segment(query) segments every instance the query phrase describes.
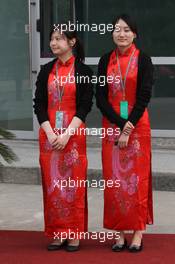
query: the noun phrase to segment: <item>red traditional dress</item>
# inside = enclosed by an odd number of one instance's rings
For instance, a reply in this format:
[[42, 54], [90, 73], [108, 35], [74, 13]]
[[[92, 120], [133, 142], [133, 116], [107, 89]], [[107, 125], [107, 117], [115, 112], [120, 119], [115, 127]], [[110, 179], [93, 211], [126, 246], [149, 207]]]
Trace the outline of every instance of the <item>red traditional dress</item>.
[[[105, 180], [120, 180], [120, 187], [106, 188], [104, 194], [104, 227], [109, 229], [118, 230], [144, 230], [147, 224], [153, 224], [152, 195], [151, 156], [151, 134], [149, 118], [147, 109], [146, 109], [129, 138], [128, 147], [121, 149], [113, 143], [119, 137], [114, 132], [112, 136], [107, 135], [102, 142], [102, 150], [103, 176]], [[138, 68], [138, 61], [139, 51], [134, 44], [123, 54], [118, 51], [122, 77], [125, 75], [127, 66], [131, 55], [134, 49], [136, 49], [130, 65], [130, 69], [127, 77], [125, 91], [128, 104], [128, 112], [130, 113], [135, 103], [136, 97], [137, 78]], [[108, 83], [109, 88], [108, 99], [115, 111], [120, 115], [120, 103], [123, 94], [121, 84], [116, 82]], [[116, 56], [116, 50], [114, 50], [111, 55], [107, 71], [108, 76], [114, 76], [119, 75]], [[103, 116], [103, 127], [116, 129], [117, 127], [113, 125]]]
[[[45, 234], [50, 237], [54, 237], [64, 231], [68, 236], [71, 232], [75, 233], [87, 231], [87, 199], [86, 190], [83, 185], [80, 188], [79, 180], [86, 180], [87, 163], [86, 148], [86, 137], [82, 132], [82, 135], [74, 134], [70, 139], [64, 150], [54, 151], [49, 143], [44, 131], [41, 127], [39, 132], [40, 154], [40, 163], [42, 175], [44, 206]], [[55, 63], [49, 76], [48, 81], [48, 112], [50, 123], [53, 129], [55, 128], [55, 115], [59, 108], [59, 103], [62, 110], [64, 113], [63, 127], [66, 128], [70, 123], [76, 112], [76, 84], [67, 82], [64, 88], [64, 92], [61, 103], [59, 102], [57, 90], [55, 83], [56, 69], [56, 63]], [[59, 78], [62, 76], [67, 76], [75, 60], [73, 55], [66, 63], [58, 62], [58, 74]], [[57, 184], [59, 182], [64, 184], [67, 181], [67, 187], [61, 188], [61, 185]], [[85, 128], [85, 124], [83, 122], [80, 128]], [[74, 180], [70, 185], [67, 180]], [[74, 67], [71, 75], [74, 76]]]

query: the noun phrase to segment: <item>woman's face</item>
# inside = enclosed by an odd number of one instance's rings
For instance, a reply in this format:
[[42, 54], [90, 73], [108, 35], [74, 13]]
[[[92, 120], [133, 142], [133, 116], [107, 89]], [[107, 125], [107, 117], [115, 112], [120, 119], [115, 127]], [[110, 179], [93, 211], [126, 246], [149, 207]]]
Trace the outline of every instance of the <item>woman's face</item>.
[[134, 39], [136, 36], [137, 35], [133, 32], [131, 30], [124, 20], [120, 19], [119, 20], [116, 24], [115, 29], [113, 33], [113, 40], [115, 44], [119, 47], [128, 47], [132, 44]]
[[72, 51], [72, 49], [75, 43], [75, 39], [69, 40], [67, 38], [64, 34], [62, 34], [58, 31], [54, 31], [52, 34], [50, 42], [50, 47], [54, 55], [59, 56], [67, 53], [68, 52]]

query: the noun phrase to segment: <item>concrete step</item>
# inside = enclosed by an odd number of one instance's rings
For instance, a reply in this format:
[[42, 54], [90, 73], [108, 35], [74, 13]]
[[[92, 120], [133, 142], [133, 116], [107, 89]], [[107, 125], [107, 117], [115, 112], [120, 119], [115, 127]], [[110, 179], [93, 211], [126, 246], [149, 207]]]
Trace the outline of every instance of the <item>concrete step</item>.
[[[0, 182], [4, 183], [33, 184], [41, 184], [41, 180], [39, 164], [39, 154], [38, 143], [37, 141], [17, 140], [13, 140], [7, 141], [3, 140], [2, 142], [6, 144], [12, 148], [19, 158], [18, 162], [15, 162], [10, 165], [5, 163], [2, 159], [0, 161], [5, 165], [0, 168]], [[171, 191], [175, 191], [175, 149], [172, 148], [170, 149], [166, 146], [158, 148], [157, 144], [156, 147], [153, 147], [152, 154], [153, 185], [153, 190]], [[88, 157], [88, 176], [89, 184], [95, 179], [99, 182], [102, 177], [101, 150], [101, 148], [94, 145], [92, 141], [88, 143], [87, 153]]]

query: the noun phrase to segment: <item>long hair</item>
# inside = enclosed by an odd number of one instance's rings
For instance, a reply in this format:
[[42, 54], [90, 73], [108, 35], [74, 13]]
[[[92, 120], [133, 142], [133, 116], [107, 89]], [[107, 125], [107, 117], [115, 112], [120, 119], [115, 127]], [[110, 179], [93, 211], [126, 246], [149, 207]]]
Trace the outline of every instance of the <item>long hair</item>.
[[73, 47], [73, 52], [78, 62], [79, 61], [84, 61], [85, 57], [84, 48], [80, 40], [77, 35], [77, 31], [74, 29], [73, 25], [71, 26], [72, 22], [70, 25], [67, 21], [66, 23], [60, 23], [56, 25], [56, 27], [51, 29], [49, 37], [51, 41], [52, 34], [57, 30], [59, 31], [59, 29], [61, 25], [65, 25], [66, 26], [66, 30], [63, 31], [62, 34], [65, 35], [68, 40], [70, 40], [74, 38], [76, 39], [76, 42], [74, 46]]

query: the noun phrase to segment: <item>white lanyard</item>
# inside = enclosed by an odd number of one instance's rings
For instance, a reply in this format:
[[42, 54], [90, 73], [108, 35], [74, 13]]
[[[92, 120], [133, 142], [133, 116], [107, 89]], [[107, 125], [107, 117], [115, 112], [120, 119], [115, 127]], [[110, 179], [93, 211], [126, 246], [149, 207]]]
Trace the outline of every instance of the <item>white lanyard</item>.
[[125, 91], [126, 81], [128, 74], [131, 62], [133, 57], [136, 50], [137, 49], [134, 49], [130, 57], [129, 62], [127, 66], [126, 72], [124, 77], [124, 81], [122, 78], [122, 76], [120, 64], [118, 56], [118, 52], [116, 52], [116, 53], [118, 68], [120, 76], [120, 80], [122, 88], [123, 94], [123, 100], [125, 100]]

